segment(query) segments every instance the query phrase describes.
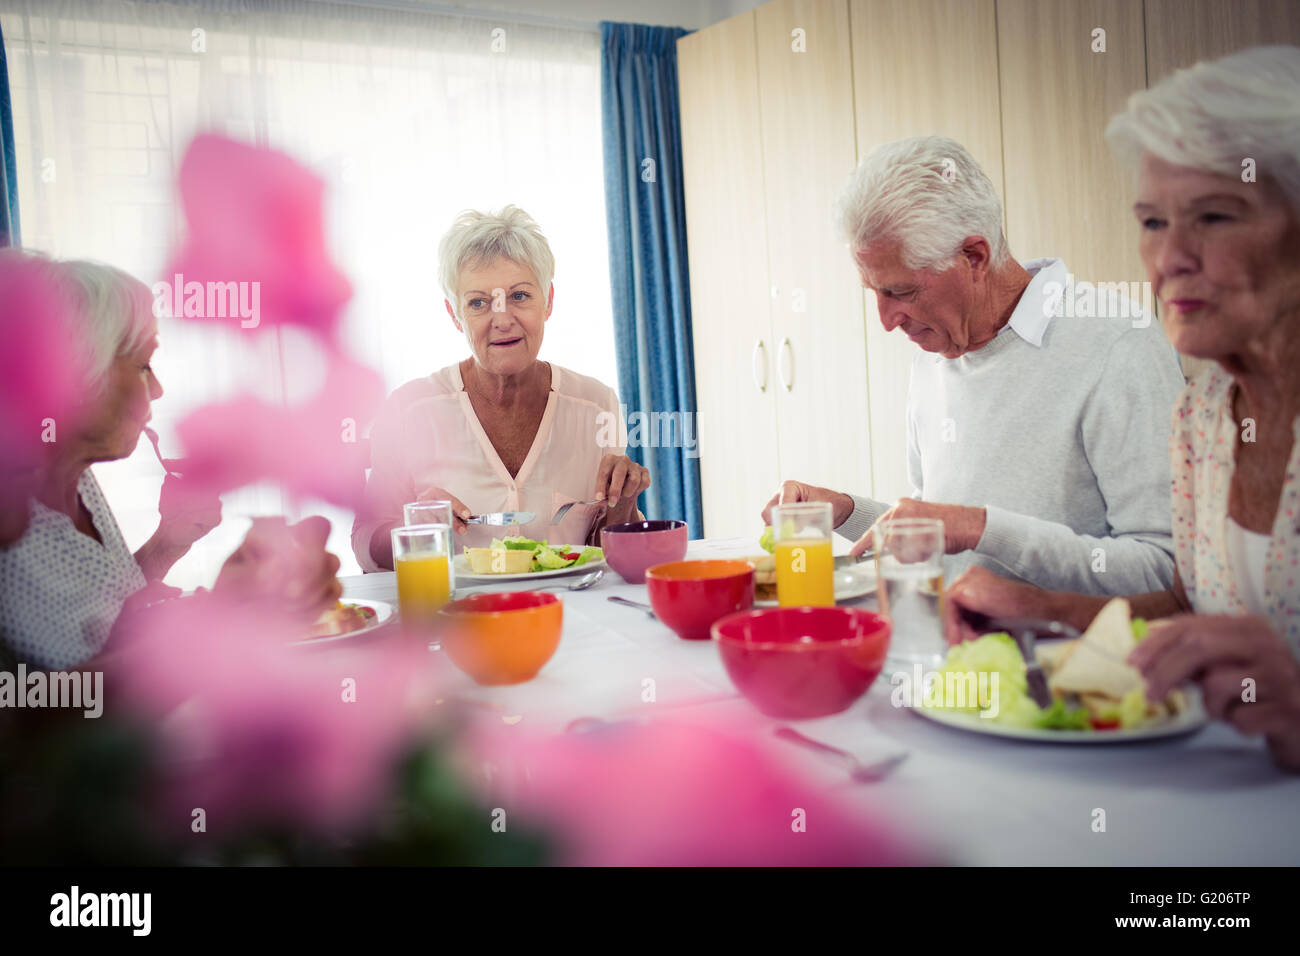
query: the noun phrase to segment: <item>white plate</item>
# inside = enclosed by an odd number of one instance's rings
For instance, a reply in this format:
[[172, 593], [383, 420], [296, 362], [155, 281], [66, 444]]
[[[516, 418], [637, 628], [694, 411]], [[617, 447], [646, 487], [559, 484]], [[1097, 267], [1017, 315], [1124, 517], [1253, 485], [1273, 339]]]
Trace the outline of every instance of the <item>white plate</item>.
[[[876, 589], [876, 579], [874, 570], [867, 568], [852, 571], [843, 569], [834, 572], [834, 596], [837, 603], [849, 601], [874, 593]], [[777, 607], [779, 603], [775, 600], [755, 600], [754, 607]]]
[[1130, 730], [1082, 731], [1029, 728], [1009, 726], [969, 713], [938, 708], [916, 707], [907, 708], [920, 716], [932, 721], [965, 731], [999, 737], [1030, 741], [1069, 744], [1114, 744], [1161, 739], [1196, 732], [1208, 722], [1198, 688], [1184, 687], [1187, 707], [1177, 715], [1151, 721]]
[[391, 604], [380, 601], [343, 599], [342, 604], [347, 605], [355, 605], [369, 608], [375, 611], [376, 615], [375, 619], [362, 628], [345, 633], [308, 638], [293, 642], [289, 646], [313, 645], [358, 637], [377, 629], [390, 621], [394, 616], [395, 610]]
[[603, 558], [593, 560], [581, 565], [575, 565], [560, 569], [531, 572], [495, 574], [473, 574], [467, 557], [462, 553], [454, 558], [453, 566], [457, 585], [463, 582], [485, 583], [495, 581], [517, 581], [547, 578], [586, 572], [607, 566]]

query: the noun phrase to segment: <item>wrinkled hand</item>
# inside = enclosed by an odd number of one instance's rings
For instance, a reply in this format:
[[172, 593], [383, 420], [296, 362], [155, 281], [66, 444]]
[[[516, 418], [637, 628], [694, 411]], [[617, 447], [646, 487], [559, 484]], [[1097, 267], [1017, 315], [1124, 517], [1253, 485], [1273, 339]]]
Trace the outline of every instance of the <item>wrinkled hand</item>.
[[1047, 618], [1052, 615], [1048, 605], [1051, 593], [1033, 585], [1002, 577], [982, 566], [973, 566], [960, 575], [946, 591], [943, 599], [944, 637], [950, 645], [979, 637], [980, 633], [973, 629], [960, 612], [964, 609], [988, 615], [1033, 618]]
[[1285, 769], [1300, 773], [1300, 666], [1284, 641], [1273, 632], [1266, 618], [1219, 615], [1181, 615], [1149, 624], [1149, 635], [1133, 651], [1128, 660], [1147, 680], [1149, 700], [1160, 701], [1181, 682], [1194, 681], [1202, 691], [1207, 712], [1213, 718], [1227, 722], [1246, 735], [1264, 735], [1276, 762]]
[[222, 517], [222, 502], [218, 495], [196, 489], [193, 483], [170, 473], [172, 469], [179, 471], [181, 462], [169, 459], [164, 465], [170, 470], [163, 480], [159, 501], [160, 522], [158, 529], [160, 544], [177, 551], [184, 551], [219, 524]]
[[788, 504], [806, 502], [821, 502], [830, 503], [832, 507], [832, 527], [838, 527], [851, 516], [854, 506], [853, 498], [846, 494], [796, 481], [788, 480], [783, 482], [780, 490], [766, 504], [762, 512], [762, 519], [765, 525], [772, 525], [771, 512], [773, 507], [780, 504]]
[[467, 532], [468, 526], [465, 519], [472, 517], [472, 512], [462, 501], [445, 489], [438, 487], [431, 487], [417, 494], [416, 501], [451, 501], [453, 532], [463, 535]]
[[897, 519], [936, 519], [943, 522], [945, 541], [945, 553], [950, 555], [975, 548], [984, 532], [986, 517], [985, 509], [973, 507], [926, 502], [911, 498], [902, 498], [891, 508], [879, 517], [872, 526], [853, 546], [850, 553], [856, 557], [873, 546], [875, 528], [883, 523]]
[[650, 470], [632, 461], [628, 456], [605, 454], [599, 464], [595, 481], [593, 498], [604, 500], [606, 507], [605, 524], [610, 525], [633, 520], [636, 512], [636, 498], [651, 486]]
[[325, 550], [330, 524], [323, 517], [310, 517], [295, 525], [288, 525], [283, 518], [257, 518], [241, 545], [225, 562], [213, 588], [213, 594], [244, 602], [263, 602], [306, 620], [312, 620], [322, 611], [335, 605], [342, 593], [342, 587], [336, 575], [340, 565], [339, 558]]

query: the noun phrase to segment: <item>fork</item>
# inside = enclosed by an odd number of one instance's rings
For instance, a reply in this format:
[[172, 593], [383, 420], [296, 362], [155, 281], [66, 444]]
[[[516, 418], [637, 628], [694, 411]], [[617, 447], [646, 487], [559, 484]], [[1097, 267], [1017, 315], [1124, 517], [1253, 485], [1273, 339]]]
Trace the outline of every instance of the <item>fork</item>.
[[604, 499], [601, 498], [588, 501], [579, 501], [571, 502], [561, 506], [555, 513], [549, 524], [552, 526], [557, 525], [564, 519], [570, 509], [577, 505], [590, 505], [603, 503]]

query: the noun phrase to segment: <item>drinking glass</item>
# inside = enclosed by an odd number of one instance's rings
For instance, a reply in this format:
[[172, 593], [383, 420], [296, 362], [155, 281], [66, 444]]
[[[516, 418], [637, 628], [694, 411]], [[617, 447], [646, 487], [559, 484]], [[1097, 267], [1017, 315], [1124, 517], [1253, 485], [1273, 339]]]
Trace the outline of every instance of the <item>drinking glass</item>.
[[[407, 503], [403, 505], [405, 526], [436, 525], [454, 525], [451, 500], [426, 500]], [[449, 559], [448, 565], [449, 585], [450, 593], [455, 594], [455, 585], [454, 548], [448, 551]]]
[[447, 524], [428, 524], [396, 528], [391, 531], [393, 552], [401, 617], [405, 625], [420, 628], [432, 628], [439, 609], [449, 602], [452, 593], [451, 576], [451, 527]]
[[893, 519], [876, 524], [874, 531], [875, 558], [878, 572], [878, 593], [880, 613], [890, 620], [892, 629], [887, 666], [891, 668], [909, 668], [918, 663], [927, 668], [942, 666], [947, 652], [942, 631], [944, 532], [942, 521], [934, 519]]
[[832, 505], [823, 502], [805, 502], [773, 506], [772, 515], [778, 602], [779, 606], [834, 606], [834, 576], [831, 537], [832, 525]]

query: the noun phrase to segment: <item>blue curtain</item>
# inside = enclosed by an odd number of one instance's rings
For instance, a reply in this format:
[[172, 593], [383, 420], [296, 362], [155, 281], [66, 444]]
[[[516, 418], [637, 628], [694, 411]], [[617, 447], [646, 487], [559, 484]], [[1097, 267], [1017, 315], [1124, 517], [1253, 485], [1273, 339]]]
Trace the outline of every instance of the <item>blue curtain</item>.
[[602, 22], [602, 100], [604, 168], [611, 277], [620, 396], [628, 411], [629, 456], [652, 470], [652, 487], [642, 496], [641, 509], [649, 517], [687, 520], [692, 538], [702, 535], [702, 520], [691, 329], [677, 75], [676, 40], [687, 32], [682, 29]]
[[2, 30], [0, 30], [0, 247], [20, 245], [20, 238], [17, 185], [16, 155], [7, 67]]

